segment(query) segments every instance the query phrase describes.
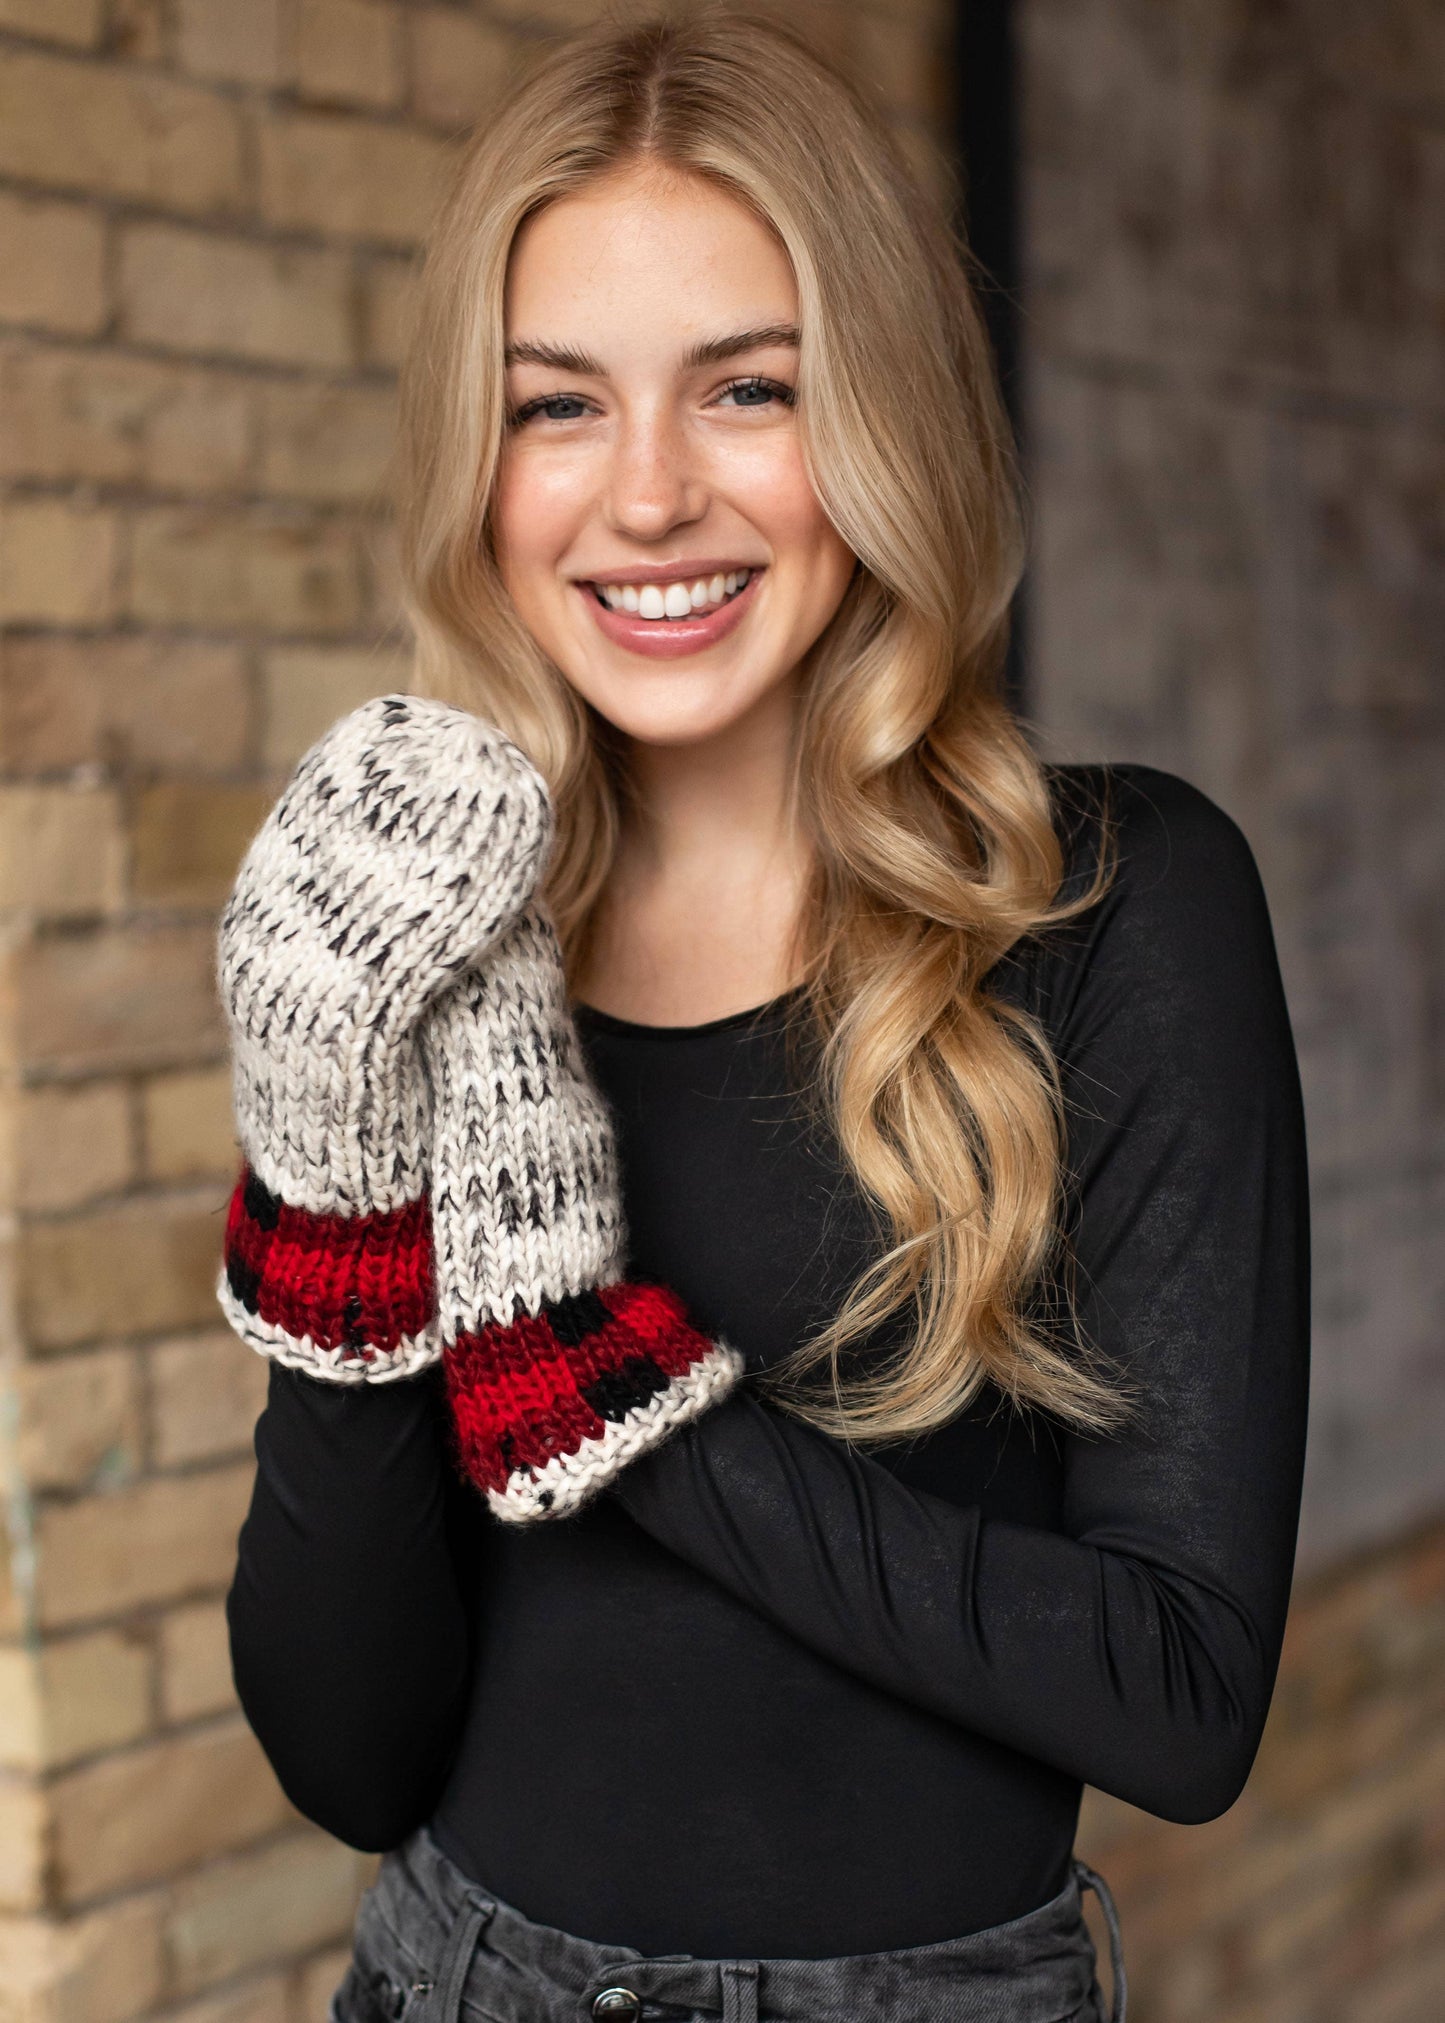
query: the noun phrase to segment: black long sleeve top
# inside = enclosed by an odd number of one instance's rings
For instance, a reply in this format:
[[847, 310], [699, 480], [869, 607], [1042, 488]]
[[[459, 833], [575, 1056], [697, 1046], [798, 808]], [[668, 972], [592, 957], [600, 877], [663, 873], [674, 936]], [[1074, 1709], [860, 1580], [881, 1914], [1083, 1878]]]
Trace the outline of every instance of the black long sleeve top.
[[[1079, 1323], [1137, 1383], [1143, 1407], [1124, 1432], [1088, 1437], [991, 1389], [932, 1435], [880, 1449], [853, 1449], [784, 1414], [751, 1384], [623, 1474], [613, 1490], [566, 1521], [502, 1525], [446, 1462], [439, 1376], [342, 1389], [274, 1365], [256, 1436], [258, 1472], [228, 1605], [236, 1683], [251, 1723], [297, 1807], [353, 1846], [383, 1850], [423, 1821], [465, 1871], [537, 1920], [651, 1952], [808, 1957], [922, 1944], [1020, 1916], [1063, 1888], [1084, 1781], [1177, 1822], [1215, 1817], [1238, 1796], [1256, 1752], [1278, 1664], [1295, 1551], [1308, 1399], [1307, 1197], [1299, 1081], [1265, 903], [1246, 841], [1213, 802], [1172, 775], [1134, 766], [1055, 774], [1072, 880], [1088, 878], [1106, 781], [1116, 824], [1117, 875], [1088, 913], [1011, 951], [989, 986], [1037, 1014], [1061, 1062], [1067, 1108], [1067, 1210]], [[878, 1224], [798, 1097], [784, 1033], [792, 993], [757, 1011], [686, 1028], [651, 1028], [576, 1007], [585, 1051], [618, 1121], [633, 1274], [667, 1281], [760, 1372], [829, 1315], [880, 1242]]]

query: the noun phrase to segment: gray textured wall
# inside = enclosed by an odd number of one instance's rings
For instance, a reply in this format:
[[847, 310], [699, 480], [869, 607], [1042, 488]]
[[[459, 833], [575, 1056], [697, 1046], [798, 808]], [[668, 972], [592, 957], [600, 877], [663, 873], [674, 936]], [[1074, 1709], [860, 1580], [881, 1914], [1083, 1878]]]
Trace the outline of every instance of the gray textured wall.
[[1311, 1566], [1445, 1506], [1445, 569], [1445, 8], [1426, 0], [1023, 0], [1027, 243], [1027, 412], [1033, 450], [1032, 712], [1053, 754], [1147, 760], [1185, 774], [1225, 805], [1252, 840], [1269, 894], [1302, 1062], [1311, 1135], [1316, 1242], [1315, 1388], [1301, 1564]]

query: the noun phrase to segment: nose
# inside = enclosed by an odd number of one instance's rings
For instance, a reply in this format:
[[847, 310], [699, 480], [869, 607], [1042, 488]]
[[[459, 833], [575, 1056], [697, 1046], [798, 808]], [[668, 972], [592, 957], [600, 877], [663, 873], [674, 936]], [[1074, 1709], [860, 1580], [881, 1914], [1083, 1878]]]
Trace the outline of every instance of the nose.
[[606, 488], [607, 515], [613, 531], [645, 543], [660, 540], [677, 527], [703, 518], [708, 502], [708, 489], [696, 450], [678, 419], [664, 410], [628, 413], [620, 422], [612, 443]]

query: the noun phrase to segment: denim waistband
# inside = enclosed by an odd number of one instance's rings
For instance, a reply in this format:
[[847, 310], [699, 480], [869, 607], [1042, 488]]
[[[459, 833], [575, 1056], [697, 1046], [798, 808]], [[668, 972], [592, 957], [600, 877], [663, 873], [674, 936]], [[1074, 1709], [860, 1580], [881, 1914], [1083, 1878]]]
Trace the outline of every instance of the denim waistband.
[[[720, 2018], [723, 2023], [853, 2023], [865, 2015], [879, 2023], [1058, 2023], [1094, 2017], [1095, 1951], [1082, 1911], [1082, 1888], [1096, 1889], [1108, 1924], [1114, 1988], [1111, 2023], [1125, 2023], [1126, 1990], [1117, 1910], [1103, 1877], [1074, 1857], [1067, 1884], [1054, 1899], [1017, 1919], [950, 1940], [897, 1950], [817, 1959], [708, 1960], [686, 1955], [646, 1956], [633, 1948], [590, 1941], [533, 1921], [467, 1878], [423, 1827], [385, 1857], [357, 1917], [357, 1957], [399, 1956], [391, 2016], [410, 2023], [594, 2023], [594, 2019]], [[342, 2009], [338, 2023], [355, 2023]]]

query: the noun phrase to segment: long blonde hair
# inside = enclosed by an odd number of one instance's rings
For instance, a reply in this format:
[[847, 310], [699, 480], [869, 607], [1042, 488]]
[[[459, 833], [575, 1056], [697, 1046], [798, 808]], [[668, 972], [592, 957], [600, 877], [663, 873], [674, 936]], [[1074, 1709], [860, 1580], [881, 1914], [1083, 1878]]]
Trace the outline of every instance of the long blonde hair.
[[[624, 775], [617, 745], [521, 624], [497, 571], [488, 515], [505, 426], [503, 290], [510, 247], [521, 222], [545, 204], [638, 160], [710, 179], [771, 225], [792, 260], [801, 308], [797, 424], [817, 497], [862, 565], [808, 658], [791, 756], [791, 790], [816, 863], [796, 934], [803, 1014], [818, 1043], [816, 1089], [844, 1158], [892, 1236], [828, 1326], [792, 1351], [766, 1378], [780, 1404], [837, 1436], [867, 1441], [907, 1438], [953, 1418], [985, 1384], [1098, 1432], [1125, 1414], [1125, 1388], [1090, 1369], [1096, 1353], [1035, 1296], [1060, 1261], [1062, 1118], [1058, 1069], [1038, 1023], [984, 990], [985, 974], [1015, 943], [1086, 906], [1100, 887], [1061, 899], [1065, 867], [1044, 774], [999, 691], [1010, 601], [1022, 569], [1023, 518], [1013, 446], [963, 247], [939, 203], [917, 184], [881, 118], [847, 78], [787, 27], [734, 6], [599, 21], [547, 47], [465, 146], [428, 243], [401, 390], [397, 483], [403, 588], [416, 643], [415, 686], [491, 716], [534, 758], [555, 794], [559, 829], [546, 892], [572, 977], [579, 973], [619, 835]], [[849, 1352], [910, 1302], [913, 1324], [904, 1345], [848, 1374]]]

